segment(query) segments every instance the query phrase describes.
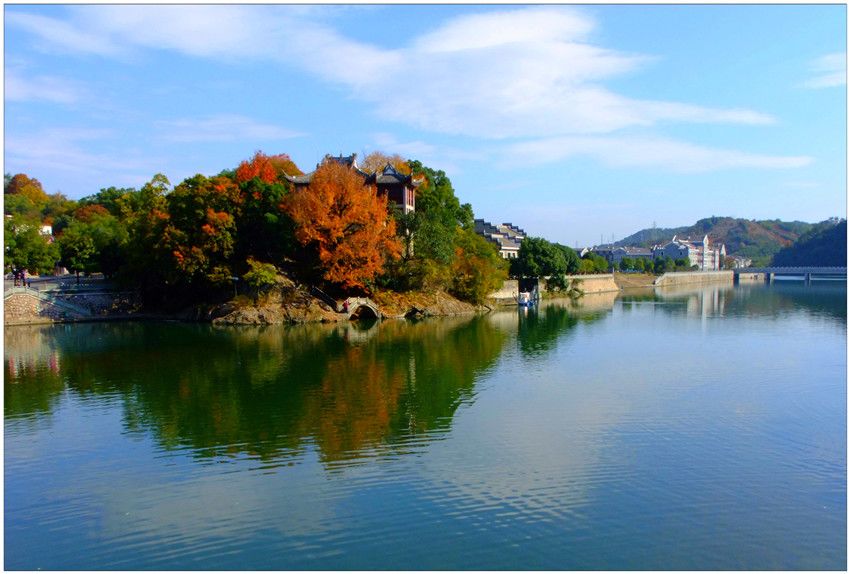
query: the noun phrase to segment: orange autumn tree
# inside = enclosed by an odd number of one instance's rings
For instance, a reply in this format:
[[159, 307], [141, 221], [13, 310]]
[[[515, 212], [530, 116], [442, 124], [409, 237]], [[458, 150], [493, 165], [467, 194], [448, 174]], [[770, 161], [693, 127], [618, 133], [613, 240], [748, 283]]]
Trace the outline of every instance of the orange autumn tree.
[[347, 290], [368, 290], [368, 283], [381, 271], [387, 258], [397, 259], [401, 252], [401, 244], [395, 234], [395, 222], [388, 212], [386, 196], [377, 196], [374, 186], [366, 186], [361, 176], [349, 167], [333, 161], [328, 161], [315, 170], [309, 187], [294, 191], [284, 200], [284, 207], [296, 225], [295, 238], [304, 246], [314, 249], [325, 281]]

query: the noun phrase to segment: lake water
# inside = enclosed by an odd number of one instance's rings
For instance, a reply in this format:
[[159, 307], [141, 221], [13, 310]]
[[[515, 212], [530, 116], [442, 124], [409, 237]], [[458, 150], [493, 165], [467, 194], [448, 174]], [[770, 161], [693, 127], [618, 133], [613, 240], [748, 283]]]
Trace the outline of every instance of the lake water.
[[781, 284], [687, 289], [652, 294], [587, 296], [579, 305], [554, 301], [529, 312], [513, 309], [484, 316], [361, 325], [243, 328], [174, 323], [102, 323], [5, 328], [5, 567], [18, 569], [846, 569], [847, 534], [846, 291], [844, 284]]

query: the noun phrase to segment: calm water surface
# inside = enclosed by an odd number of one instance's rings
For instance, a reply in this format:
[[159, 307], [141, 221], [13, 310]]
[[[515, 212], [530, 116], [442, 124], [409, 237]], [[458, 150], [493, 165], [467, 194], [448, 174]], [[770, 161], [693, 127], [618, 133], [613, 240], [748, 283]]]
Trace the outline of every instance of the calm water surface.
[[9, 569], [845, 569], [846, 565], [846, 290], [844, 285], [790, 283], [625, 295], [589, 296], [578, 307], [556, 302], [528, 312], [513, 310], [472, 318], [334, 326], [243, 328], [167, 323], [90, 324], [5, 328], [5, 567]]

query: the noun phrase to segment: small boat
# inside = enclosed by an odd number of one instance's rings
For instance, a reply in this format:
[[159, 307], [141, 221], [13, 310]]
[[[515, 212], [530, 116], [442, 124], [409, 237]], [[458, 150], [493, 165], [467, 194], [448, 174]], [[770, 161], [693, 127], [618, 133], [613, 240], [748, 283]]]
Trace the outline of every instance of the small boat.
[[528, 292], [521, 292], [517, 298], [517, 302], [519, 306], [524, 307], [529, 307], [535, 305], [536, 301], [532, 293]]

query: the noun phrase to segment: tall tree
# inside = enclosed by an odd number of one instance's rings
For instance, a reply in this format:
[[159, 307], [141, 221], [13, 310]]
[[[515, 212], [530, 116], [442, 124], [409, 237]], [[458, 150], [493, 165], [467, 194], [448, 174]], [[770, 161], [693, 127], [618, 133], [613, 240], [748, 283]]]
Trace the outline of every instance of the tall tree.
[[315, 263], [325, 281], [343, 289], [367, 290], [370, 283], [381, 270], [387, 258], [397, 259], [401, 252], [401, 243], [395, 235], [395, 222], [388, 212], [386, 198], [378, 196], [374, 187], [365, 185], [360, 175], [348, 167], [334, 162], [326, 162], [315, 171], [311, 183], [307, 188], [295, 191], [286, 198], [284, 205], [296, 225], [295, 236], [302, 245], [311, 249], [316, 258]]
[[422, 176], [424, 180], [417, 190], [416, 199], [417, 210], [426, 213], [434, 211], [444, 211], [451, 215], [458, 224], [465, 228], [471, 228], [473, 224], [473, 212], [470, 204], [460, 204], [450, 180], [443, 170], [435, 170], [423, 165], [419, 160], [409, 160], [410, 172], [415, 176]]
[[61, 262], [68, 270], [75, 273], [79, 282], [79, 273], [92, 271], [96, 260], [97, 252], [94, 239], [90, 233], [88, 224], [71, 224], [58, 239], [61, 255]]
[[235, 219], [238, 215], [242, 199], [237, 186], [227, 177], [206, 178], [200, 174], [182, 181], [167, 197], [168, 221], [165, 226], [159, 244], [160, 248], [171, 255], [171, 282], [179, 286], [208, 287], [214, 288], [229, 284], [233, 273], [231, 257], [235, 242]]

